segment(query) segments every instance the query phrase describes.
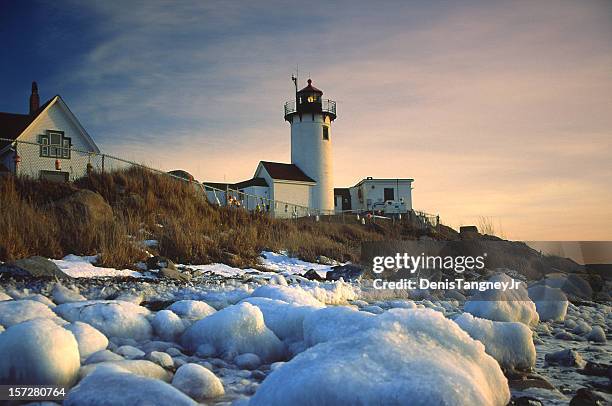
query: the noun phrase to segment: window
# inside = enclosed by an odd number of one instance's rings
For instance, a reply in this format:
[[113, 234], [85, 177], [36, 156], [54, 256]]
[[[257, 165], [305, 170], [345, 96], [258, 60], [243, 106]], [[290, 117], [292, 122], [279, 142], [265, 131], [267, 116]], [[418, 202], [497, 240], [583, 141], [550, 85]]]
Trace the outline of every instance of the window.
[[327, 126], [323, 126], [323, 140], [329, 140], [329, 127]]
[[59, 131], [47, 131], [47, 133], [39, 136], [40, 152], [40, 156], [43, 157], [57, 158], [70, 159], [71, 138], [65, 137], [63, 132]]
[[395, 200], [394, 192], [394, 188], [384, 188], [384, 201], [391, 201]]

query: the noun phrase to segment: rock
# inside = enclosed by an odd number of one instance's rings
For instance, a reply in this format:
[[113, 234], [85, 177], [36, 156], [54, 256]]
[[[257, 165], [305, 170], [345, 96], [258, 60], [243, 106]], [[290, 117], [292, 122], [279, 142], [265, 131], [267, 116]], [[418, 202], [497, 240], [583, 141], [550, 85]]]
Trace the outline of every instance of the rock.
[[593, 362], [591, 361], [587, 361], [585, 367], [579, 372], [585, 375], [595, 376], [610, 377], [612, 380], [612, 367], [606, 364]]
[[543, 406], [543, 404], [539, 399], [527, 396], [521, 396], [523, 397], [513, 398], [508, 406]]
[[556, 365], [581, 368], [584, 367], [585, 363], [580, 354], [572, 349], [566, 349], [551, 353], [545, 355], [545, 360], [548, 365]]
[[332, 267], [331, 270], [326, 273], [326, 280], [331, 281], [336, 281], [341, 278], [345, 281], [355, 281], [360, 280], [365, 270], [360, 266], [353, 264], [346, 264]]
[[186, 327], [184, 322], [180, 317], [170, 310], [162, 310], [157, 312], [151, 323], [153, 327], [155, 334], [163, 340], [172, 341], [176, 341], [183, 333]]
[[509, 385], [513, 389], [518, 391], [522, 391], [531, 388], [537, 388], [549, 390], [555, 390], [556, 388], [547, 380], [543, 376], [536, 374], [524, 374], [517, 377], [513, 377], [508, 379]]
[[77, 341], [71, 333], [48, 319], [37, 319], [28, 321], [12, 326], [0, 335], [0, 384], [5, 385], [23, 384], [32, 385], [55, 385], [69, 387], [76, 381], [80, 365], [80, 359]]
[[0, 302], [0, 325], [7, 327], [29, 320], [37, 318], [46, 318], [52, 320], [58, 324], [64, 324], [65, 322], [58, 317], [49, 307], [44, 304], [37, 301], [27, 300], [13, 300], [11, 301], [4, 301]]
[[0, 273], [6, 272], [15, 276], [41, 278], [49, 278], [70, 279], [70, 277], [62, 271], [60, 269], [57, 265], [48, 259], [40, 256], [32, 256], [34, 257], [25, 258], [10, 262], [0, 265]]
[[120, 367], [113, 365], [109, 365], [97, 369], [81, 381], [79, 385], [71, 390], [64, 402], [64, 406], [103, 406], [114, 405], [181, 406], [195, 406], [196, 402], [169, 384], [159, 380], [139, 376], [124, 370]]
[[69, 196], [57, 202], [54, 206], [59, 215], [59, 218], [71, 219], [78, 219], [83, 227], [91, 227], [113, 220], [113, 212], [111, 207], [100, 194], [86, 189], [81, 189]]
[[87, 358], [84, 362], [83, 365], [93, 364], [97, 363], [115, 361], [121, 361], [125, 359], [117, 354], [111, 351], [105, 349], [94, 353]]
[[583, 335], [587, 334], [591, 332], [591, 326], [584, 321], [578, 321], [575, 327], [573, 328], [572, 333], [579, 335]]
[[0, 301], [14, 300], [13, 299], [13, 298], [4, 292], [2, 291], [0, 291]]
[[52, 291], [52, 295], [53, 299], [56, 304], [61, 304], [65, 303], [83, 301], [87, 299], [79, 293], [77, 288], [76, 290], [70, 289], [62, 285], [63, 284], [56, 283]]
[[578, 336], [568, 332], [562, 331], [559, 332], [554, 335], [556, 339], [571, 341], [584, 341], [584, 338]]
[[190, 363], [182, 366], [177, 370], [173, 379], [172, 385], [197, 401], [214, 398], [224, 395], [225, 392], [222, 383], [216, 375], [207, 369], [197, 364]]
[[577, 391], [575, 396], [572, 399], [569, 404], [569, 406], [602, 406], [609, 405], [612, 400], [612, 398], [601, 393], [592, 390], [587, 388], [582, 388]]
[[172, 374], [157, 364], [147, 360], [121, 360], [117, 361], [111, 361], [86, 365], [81, 368], [79, 372], [80, 380], [93, 373], [98, 368], [111, 366], [118, 367], [133, 374], [148, 378], [157, 379], [166, 382], [170, 382], [172, 379]]
[[234, 358], [234, 363], [241, 369], [253, 370], [258, 368], [261, 364], [261, 360], [256, 354], [248, 353], [244, 353]]
[[149, 353], [146, 358], [150, 361], [151, 361], [159, 365], [164, 368], [171, 368], [175, 365], [174, 364], [172, 357], [166, 353], [164, 352], [154, 351], [150, 353]]
[[599, 343], [603, 343], [607, 342], [606, 334], [601, 326], [594, 326], [589, 333], [586, 338], [590, 341], [599, 342]]
[[319, 281], [323, 281], [326, 279], [322, 277], [313, 269], [309, 269], [309, 270], [305, 272], [302, 276], [307, 279], [312, 280]]
[[154, 256], [147, 259], [146, 263], [148, 270], [160, 270], [166, 268], [173, 270], [177, 270], [176, 266], [173, 261], [165, 257], [161, 256]]
[[115, 350], [116, 353], [124, 357], [125, 358], [130, 360], [144, 357], [145, 353], [139, 349], [133, 346], [127, 345], [123, 345]]
[[170, 279], [186, 282], [190, 281], [191, 279], [191, 275], [187, 273], [183, 273], [175, 269], [167, 268], [161, 268], [158, 274], [165, 278]]
[[64, 326], [68, 330], [74, 335], [77, 341], [79, 349], [80, 357], [84, 359], [97, 352], [106, 349], [109, 342], [106, 336], [105, 336], [98, 330], [86, 323], [79, 322], [75, 322]]

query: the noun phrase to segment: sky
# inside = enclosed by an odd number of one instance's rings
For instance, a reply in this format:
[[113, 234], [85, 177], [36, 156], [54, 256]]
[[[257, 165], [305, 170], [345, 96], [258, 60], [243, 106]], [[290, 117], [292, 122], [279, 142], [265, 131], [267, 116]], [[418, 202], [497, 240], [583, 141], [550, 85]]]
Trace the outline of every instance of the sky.
[[298, 68], [301, 85], [311, 76], [313, 84], [338, 103], [338, 117], [332, 126], [335, 186], [349, 187], [365, 177], [414, 178], [413, 207], [440, 216], [442, 222], [456, 227], [486, 218], [507, 238], [526, 240], [612, 240], [612, 1], [410, 1], [390, 2], [192, 1], [170, 2], [142, 1], [102, 2], [59, 1], [21, 2], [0, 0], [0, 90], [0, 111], [27, 112], [30, 81], [37, 80], [43, 101], [59, 93], [103, 151], [163, 169], [185, 169], [201, 180], [233, 182], [251, 178], [259, 160], [290, 162], [290, 128], [283, 118], [283, 102], [292, 98], [291, 76]]

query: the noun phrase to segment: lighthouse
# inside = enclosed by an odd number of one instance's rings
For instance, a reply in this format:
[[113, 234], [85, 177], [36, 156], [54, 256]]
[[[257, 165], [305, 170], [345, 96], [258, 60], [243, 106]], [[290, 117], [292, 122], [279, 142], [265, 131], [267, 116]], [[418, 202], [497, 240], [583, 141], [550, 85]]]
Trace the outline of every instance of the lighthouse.
[[311, 188], [310, 199], [310, 207], [328, 213], [332, 213], [334, 209], [334, 200], [332, 139], [331, 123], [336, 119], [336, 105], [335, 101], [323, 98], [323, 92], [312, 85], [312, 80], [308, 79], [307, 86], [297, 91], [297, 79], [293, 78], [296, 88], [296, 99], [285, 103], [284, 114], [285, 120], [291, 124], [291, 162], [317, 183]]

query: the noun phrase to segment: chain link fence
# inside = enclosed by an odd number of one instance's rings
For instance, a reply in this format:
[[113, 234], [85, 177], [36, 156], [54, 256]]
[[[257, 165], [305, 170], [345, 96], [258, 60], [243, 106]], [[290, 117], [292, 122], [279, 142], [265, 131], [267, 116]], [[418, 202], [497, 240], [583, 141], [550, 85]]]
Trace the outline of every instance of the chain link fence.
[[[0, 172], [9, 172], [17, 175], [56, 181], [73, 181], [86, 176], [92, 172], [108, 172], [136, 167], [192, 184], [203, 193], [211, 204], [245, 209], [251, 211], [268, 213], [277, 218], [291, 218], [314, 217], [318, 221], [322, 219], [330, 222], [371, 221], [389, 218], [384, 216], [378, 216], [373, 213], [368, 215], [352, 210], [338, 212], [321, 210], [251, 194], [227, 186], [222, 188], [199, 182], [186, 176], [166, 172], [114, 156], [60, 145], [44, 144], [0, 138]], [[404, 214], [417, 228], [438, 227], [439, 217], [419, 211], [410, 211]], [[402, 217], [395, 214], [394, 219]]]

